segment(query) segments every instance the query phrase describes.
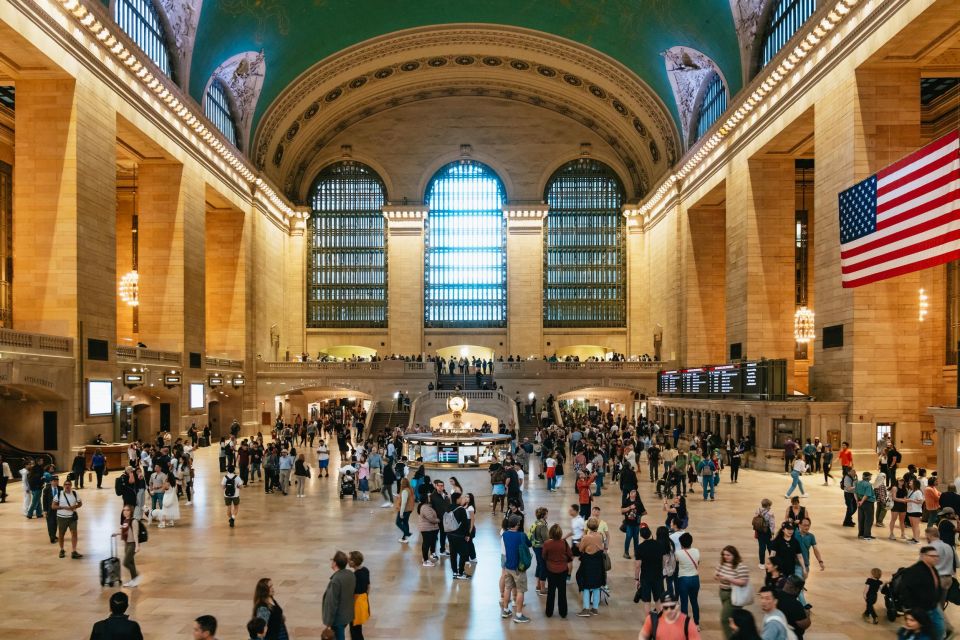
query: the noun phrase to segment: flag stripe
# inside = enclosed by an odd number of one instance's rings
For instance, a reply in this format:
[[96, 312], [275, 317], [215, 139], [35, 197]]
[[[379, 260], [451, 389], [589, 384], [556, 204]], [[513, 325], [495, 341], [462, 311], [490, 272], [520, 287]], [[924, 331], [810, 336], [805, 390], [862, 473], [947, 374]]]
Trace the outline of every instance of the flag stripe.
[[895, 198], [912, 192], [929, 180], [957, 171], [960, 165], [954, 149], [951, 153], [897, 180], [888, 181], [884, 179], [878, 182], [878, 210], [886, 208], [889, 202]]
[[960, 259], [960, 246], [953, 245], [952, 250], [915, 262], [898, 266], [885, 271], [881, 271], [853, 279], [844, 279], [842, 284], [843, 288], [852, 288], [904, 274], [925, 269], [955, 260]]
[[878, 174], [878, 178], [889, 178], [900, 170], [922, 158], [936, 153], [946, 147], [957, 144], [960, 139], [960, 132], [954, 131], [929, 144], [915, 152], [881, 170]]
[[888, 208], [878, 209], [877, 218], [877, 225], [880, 229], [891, 221], [913, 216], [915, 210], [926, 203], [939, 201], [944, 195], [948, 195], [957, 188], [957, 171], [950, 174], [927, 182], [919, 189], [895, 199], [888, 204]]
[[960, 240], [960, 225], [953, 225], [943, 229], [938, 229], [935, 234], [923, 234], [924, 237], [912, 238], [901, 243], [897, 246], [892, 246], [880, 254], [853, 261], [841, 261], [841, 273], [852, 273], [856, 271], [866, 271], [875, 266], [892, 262], [902, 258], [917, 254], [945, 243]]

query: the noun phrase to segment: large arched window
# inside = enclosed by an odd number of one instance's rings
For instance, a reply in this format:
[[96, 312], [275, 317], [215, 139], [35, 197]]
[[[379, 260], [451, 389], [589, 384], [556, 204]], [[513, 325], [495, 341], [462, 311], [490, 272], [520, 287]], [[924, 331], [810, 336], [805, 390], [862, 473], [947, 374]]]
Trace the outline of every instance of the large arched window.
[[230, 101], [228, 95], [228, 90], [219, 78], [215, 78], [210, 84], [207, 90], [204, 107], [206, 116], [232, 144], [237, 145], [236, 128]]
[[761, 56], [761, 67], [766, 66], [816, 10], [816, 0], [775, 0], [770, 25], [765, 34]]
[[499, 178], [489, 167], [475, 161], [458, 161], [444, 167], [430, 180], [425, 199], [429, 210], [427, 222], [425, 273], [425, 326], [430, 327], [506, 327], [506, 225], [502, 210], [506, 193]]
[[545, 194], [549, 210], [546, 222], [544, 261], [544, 327], [625, 327], [626, 316], [625, 220], [621, 212], [624, 196], [622, 184], [612, 169], [596, 160], [580, 159], [566, 164], [555, 172], [548, 183]]
[[714, 73], [709, 80], [703, 95], [698, 112], [696, 139], [700, 139], [715, 122], [719, 119], [726, 109], [727, 104], [726, 93], [720, 74]]
[[158, 12], [152, 0], [115, 0], [114, 11], [114, 18], [117, 24], [168, 77], [172, 76], [171, 71], [170, 53], [168, 49], [162, 21]]
[[386, 196], [382, 180], [371, 168], [357, 162], [345, 161], [326, 167], [318, 177], [312, 192], [313, 207], [308, 234], [307, 297], [307, 328], [375, 328], [387, 326], [386, 249], [385, 228], [382, 210]]

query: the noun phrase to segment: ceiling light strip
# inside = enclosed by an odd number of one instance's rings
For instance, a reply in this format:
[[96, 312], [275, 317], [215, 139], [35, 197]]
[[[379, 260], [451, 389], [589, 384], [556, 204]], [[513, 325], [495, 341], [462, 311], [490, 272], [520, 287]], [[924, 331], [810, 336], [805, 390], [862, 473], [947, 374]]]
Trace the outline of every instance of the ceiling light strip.
[[155, 76], [139, 57], [140, 53], [127, 48], [116, 36], [112, 30], [116, 25], [106, 25], [100, 22], [92, 11], [80, 0], [55, 0], [57, 4], [71, 17], [79, 23], [117, 62], [119, 67], [126, 67], [146, 89], [153, 93], [168, 110], [193, 131], [208, 151], [212, 151], [243, 178], [249, 186], [255, 187], [263, 202], [269, 205], [268, 209], [282, 222], [289, 224], [292, 218], [296, 217], [296, 212], [272, 187], [266, 180], [256, 174], [248, 164], [219, 139], [205, 123], [205, 116], [194, 111], [193, 107], [180, 101], [166, 84], [171, 82], [168, 78]]
[[[625, 208], [624, 213], [627, 217], [642, 217], [645, 223], [658, 215], [662, 204], [672, 191], [679, 188], [678, 183], [695, 170], [712, 162], [715, 157], [711, 155], [721, 142], [739, 130], [744, 130], [747, 125], [744, 121], [754, 111], [764, 107], [776, 88], [785, 82], [795, 67], [821, 45], [828, 34], [843, 22], [850, 18], [851, 11], [862, 0], [839, 0], [821, 21], [812, 27], [806, 35], [776, 67], [768, 71], [759, 85], [734, 111], [733, 106], [727, 113], [732, 113], [708, 139], [702, 140], [696, 150], [677, 171], [665, 178], [655, 192], [641, 206]], [[873, 0], [868, 0], [865, 11], [870, 11], [874, 5]]]

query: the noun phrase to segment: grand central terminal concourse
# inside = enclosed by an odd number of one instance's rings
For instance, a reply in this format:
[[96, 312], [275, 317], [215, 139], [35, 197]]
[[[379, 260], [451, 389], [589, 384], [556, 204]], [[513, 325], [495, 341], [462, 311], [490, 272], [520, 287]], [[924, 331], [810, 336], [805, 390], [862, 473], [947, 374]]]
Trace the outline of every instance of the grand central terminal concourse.
[[960, 10], [955, 0], [0, 0], [0, 639], [87, 640], [504, 640], [944, 640], [960, 636]]

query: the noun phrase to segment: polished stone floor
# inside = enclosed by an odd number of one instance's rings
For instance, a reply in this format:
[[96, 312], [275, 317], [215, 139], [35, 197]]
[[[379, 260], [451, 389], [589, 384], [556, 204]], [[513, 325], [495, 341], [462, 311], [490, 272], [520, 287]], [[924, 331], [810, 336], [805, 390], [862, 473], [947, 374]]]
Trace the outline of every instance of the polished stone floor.
[[[400, 545], [391, 510], [378, 508], [380, 502], [339, 501], [334, 477], [310, 480], [306, 497], [265, 495], [259, 483], [244, 492], [236, 529], [227, 528], [214, 449], [203, 449], [198, 454], [195, 505], [181, 505], [182, 519], [173, 529], [152, 530], [137, 559], [144, 577], [139, 588], [129, 589], [132, 617], [140, 622], [147, 639], [188, 638], [194, 617], [210, 613], [220, 620], [220, 639], [242, 638], [251, 613], [254, 584], [261, 577], [271, 577], [294, 639], [321, 637], [320, 603], [329, 575], [329, 560], [335, 549], [363, 551], [372, 575], [372, 619], [365, 627], [366, 638], [458, 638], [484, 640], [510, 637], [565, 639], [594, 634], [601, 638], [636, 638], [642, 620], [640, 607], [632, 603], [632, 561], [621, 559], [622, 535], [616, 529], [619, 491], [607, 493], [599, 500], [613, 530], [612, 601], [594, 618], [546, 619], [531, 578], [527, 612], [533, 621], [525, 626], [500, 619], [497, 608], [499, 568], [498, 520], [481, 507], [478, 540], [479, 563], [473, 582], [453, 581], [448, 567], [421, 568], [418, 544]], [[120, 502], [112, 490], [113, 473], [100, 491], [87, 485], [79, 523], [82, 560], [59, 559], [42, 522], [22, 517], [20, 484], [11, 485], [9, 501], [0, 508], [0, 637], [54, 640], [88, 637], [93, 622], [106, 616], [110, 591], [98, 585], [98, 563], [108, 555], [109, 535], [117, 521]], [[810, 475], [807, 501], [827, 570], [814, 573], [808, 584], [808, 600], [815, 606], [808, 640], [891, 638], [896, 627], [883, 620], [878, 627], [861, 620], [863, 583], [871, 567], [881, 567], [886, 581], [894, 569], [914, 562], [918, 547], [882, 539], [860, 543], [854, 529], [840, 527], [844, 503], [836, 486], [824, 487]], [[753, 584], [763, 582], [749, 520], [761, 498], [768, 497], [785, 513], [788, 475], [744, 470], [737, 485], [721, 482], [717, 502], [690, 501], [691, 532], [702, 555], [701, 621], [704, 638], [719, 638], [719, 601], [712, 571], [723, 545], [734, 544], [750, 562]], [[551, 494], [535, 476], [525, 495], [528, 514], [538, 505], [550, 508], [550, 521], [569, 527], [565, 506], [576, 500], [571, 486]], [[662, 523], [661, 506], [647, 481], [640, 486], [652, 527]], [[578, 594], [572, 585], [569, 591], [572, 612], [578, 611]], [[958, 625], [960, 617], [950, 608], [947, 616]]]

